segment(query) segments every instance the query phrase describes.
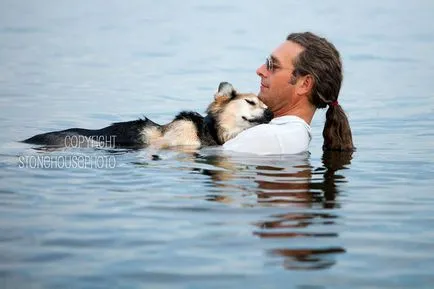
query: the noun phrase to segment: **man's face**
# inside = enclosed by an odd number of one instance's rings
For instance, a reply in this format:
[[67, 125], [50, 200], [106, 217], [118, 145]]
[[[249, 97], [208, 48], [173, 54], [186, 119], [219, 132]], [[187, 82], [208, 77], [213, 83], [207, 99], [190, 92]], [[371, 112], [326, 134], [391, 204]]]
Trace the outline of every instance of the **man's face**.
[[297, 101], [297, 84], [291, 84], [292, 75], [293, 69], [294, 71], [293, 61], [304, 48], [298, 44], [290, 41], [286, 41], [276, 48], [270, 56], [270, 60], [272, 69], [267, 68], [267, 64], [263, 64], [255, 71], [261, 78], [261, 85], [259, 94], [259, 98], [271, 109], [276, 117], [281, 116], [284, 111], [289, 107], [293, 106]]

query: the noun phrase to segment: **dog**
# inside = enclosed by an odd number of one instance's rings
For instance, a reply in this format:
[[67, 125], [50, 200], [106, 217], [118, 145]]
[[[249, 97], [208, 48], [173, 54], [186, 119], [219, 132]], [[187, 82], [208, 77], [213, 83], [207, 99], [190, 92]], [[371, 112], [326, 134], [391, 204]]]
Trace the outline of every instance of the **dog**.
[[229, 82], [221, 82], [215, 95], [214, 100], [207, 108], [205, 117], [196, 112], [190, 111], [184, 111], [180, 113], [168, 124], [160, 125], [146, 118], [131, 121], [114, 123], [107, 127], [95, 130], [79, 128], [75, 128], [36, 135], [22, 142], [53, 147], [62, 147], [93, 146], [101, 144], [105, 146], [139, 148], [151, 146], [159, 149], [185, 146], [196, 148], [221, 145], [233, 138], [243, 131], [254, 126], [271, 121], [273, 114], [263, 102], [254, 93], [238, 93]]

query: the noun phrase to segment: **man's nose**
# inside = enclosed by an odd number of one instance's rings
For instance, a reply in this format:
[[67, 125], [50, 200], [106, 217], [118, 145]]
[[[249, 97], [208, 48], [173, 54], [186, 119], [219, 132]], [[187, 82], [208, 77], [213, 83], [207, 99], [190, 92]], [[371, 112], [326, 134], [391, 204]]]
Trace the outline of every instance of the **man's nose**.
[[257, 68], [256, 72], [258, 76], [263, 77], [267, 76], [266, 75], [267, 69], [266, 71], [265, 64], [262, 64], [261, 66]]

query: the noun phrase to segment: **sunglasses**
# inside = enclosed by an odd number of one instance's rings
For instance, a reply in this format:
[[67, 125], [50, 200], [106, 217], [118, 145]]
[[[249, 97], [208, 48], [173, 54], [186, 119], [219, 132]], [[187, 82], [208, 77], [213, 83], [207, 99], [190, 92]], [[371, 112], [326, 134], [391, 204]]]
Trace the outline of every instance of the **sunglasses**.
[[275, 69], [279, 67], [276, 65], [275, 64], [270, 56], [268, 58], [267, 56], [265, 63], [266, 69], [270, 72], [274, 72]]
[[292, 73], [295, 77], [296, 74], [305, 75], [309, 73], [309, 72], [299, 69], [294, 70], [293, 68], [288, 68], [280, 66], [282, 65], [277, 64], [274, 62], [272, 57], [270, 56], [266, 58], [265, 65], [266, 69], [271, 73], [273, 73], [278, 69], [282, 69], [292, 71]]

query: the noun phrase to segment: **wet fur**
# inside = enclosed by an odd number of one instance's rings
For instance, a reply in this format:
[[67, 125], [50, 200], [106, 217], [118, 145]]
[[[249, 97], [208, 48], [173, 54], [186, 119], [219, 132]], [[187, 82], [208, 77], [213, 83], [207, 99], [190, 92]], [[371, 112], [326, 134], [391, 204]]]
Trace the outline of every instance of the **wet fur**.
[[[79, 138], [87, 140], [80, 146], [92, 146], [102, 140], [104, 146], [117, 147], [142, 147], [151, 146], [159, 148], [182, 146], [198, 147], [220, 145], [234, 137], [242, 131], [257, 124], [269, 122], [273, 115], [261, 101], [253, 94], [238, 94], [229, 83], [221, 83], [214, 100], [209, 106], [205, 117], [196, 112], [184, 111], [180, 113], [169, 123], [165, 125], [160, 125], [146, 118], [133, 121], [115, 123], [102, 129], [94, 130], [75, 128], [36, 135], [23, 141], [27, 143], [50, 146], [76, 146], [70, 141]], [[251, 114], [246, 121], [239, 119], [239, 108]], [[245, 99], [256, 101], [255, 114], [252, 107], [245, 103]]]

